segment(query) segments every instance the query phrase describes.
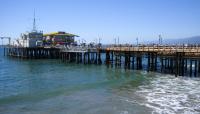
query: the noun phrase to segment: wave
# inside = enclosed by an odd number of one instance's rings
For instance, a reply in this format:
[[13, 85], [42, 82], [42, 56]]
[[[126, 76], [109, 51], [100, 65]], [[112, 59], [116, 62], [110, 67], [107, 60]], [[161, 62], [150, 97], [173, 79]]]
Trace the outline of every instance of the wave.
[[168, 114], [178, 114], [176, 113], [185, 114], [191, 113], [195, 114], [200, 113], [200, 80], [195, 78], [188, 78], [182, 77], [176, 78], [172, 76], [166, 75], [168, 76], [161, 76], [157, 75], [155, 79], [151, 81], [149, 85], [144, 85], [140, 86], [136, 93], [145, 99], [145, 101], [141, 103], [141, 104], [153, 109], [154, 111], [151, 113]]

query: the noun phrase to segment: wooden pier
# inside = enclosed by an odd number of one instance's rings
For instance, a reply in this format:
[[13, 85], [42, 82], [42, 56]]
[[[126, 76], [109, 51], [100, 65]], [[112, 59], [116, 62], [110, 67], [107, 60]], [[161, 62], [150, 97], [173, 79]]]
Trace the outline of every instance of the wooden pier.
[[106, 64], [111, 64], [115, 63], [116, 66], [121, 66], [122, 62], [122, 58], [124, 58], [124, 64], [123, 64], [125, 69], [133, 69], [150, 71], [157, 72], [173, 74], [176, 76], [193, 76], [195, 77], [200, 76], [200, 47], [198, 46], [160, 46], [156, 45], [158, 46], [115, 46], [106, 48]]
[[125, 46], [119, 45], [117, 46], [111, 46], [104, 48], [88, 48], [90, 47], [85, 48], [81, 47], [68, 49], [64, 48], [60, 49], [61, 48], [47, 48], [41, 47], [33, 48], [11, 47], [4, 49], [4, 54], [10, 56], [19, 58], [30, 59], [39, 59], [43, 58], [52, 59], [59, 59], [65, 62], [74, 62], [80, 64], [80, 63], [85, 64], [102, 64], [102, 63], [107, 65], [107, 67], [121, 68], [137, 70], [143, 70], [163, 73], [172, 74], [176, 76], [183, 76], [200, 77], [200, 46], [161, 46], [157, 45], [151, 46]]
[[10, 56], [13, 57], [28, 59], [40, 59], [44, 58], [49, 59], [58, 59], [59, 57], [59, 49], [55, 48], [42, 48], [44, 47], [31, 48], [15, 47], [7, 47], [9, 48], [4, 48], [4, 55]]

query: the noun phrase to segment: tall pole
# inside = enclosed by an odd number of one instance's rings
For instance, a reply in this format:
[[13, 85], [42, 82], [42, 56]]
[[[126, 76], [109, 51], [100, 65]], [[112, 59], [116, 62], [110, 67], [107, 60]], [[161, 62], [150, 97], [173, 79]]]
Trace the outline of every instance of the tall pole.
[[162, 37], [163, 36], [159, 35], [159, 43], [161, 46], [162, 42]]
[[138, 36], [136, 39], [137, 45], [138, 47]]
[[116, 44], [116, 38], [114, 38], [115, 46]]
[[118, 46], [119, 44], [119, 36], [118, 38]]
[[101, 38], [99, 38], [99, 45], [101, 42]]
[[35, 15], [35, 11], [34, 9], [34, 13], [33, 26], [33, 32], [37, 31], [36, 30], [36, 22]]
[[1, 38], [2, 42], [2, 49], [3, 47], [3, 37]]
[[9, 47], [11, 44], [10, 45], [11, 42], [11, 38], [10, 37], [8, 38], [9, 42]]

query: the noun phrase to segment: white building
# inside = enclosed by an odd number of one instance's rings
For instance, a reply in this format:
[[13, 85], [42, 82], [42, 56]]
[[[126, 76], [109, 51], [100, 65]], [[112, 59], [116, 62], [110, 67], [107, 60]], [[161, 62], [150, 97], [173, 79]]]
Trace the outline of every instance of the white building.
[[19, 46], [22, 47], [35, 47], [42, 46], [43, 34], [42, 32], [32, 31], [33, 32], [29, 32], [22, 34], [20, 39], [18, 40], [17, 41]]

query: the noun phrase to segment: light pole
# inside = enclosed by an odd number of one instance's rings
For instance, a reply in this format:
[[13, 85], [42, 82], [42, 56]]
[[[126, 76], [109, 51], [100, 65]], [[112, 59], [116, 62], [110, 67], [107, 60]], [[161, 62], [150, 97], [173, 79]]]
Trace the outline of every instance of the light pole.
[[94, 38], [96, 39], [94, 40], [97, 45], [98, 42], [98, 38]]
[[114, 38], [114, 44], [116, 47], [116, 38]]
[[3, 37], [1, 37], [2, 43], [2, 49], [3, 47]]
[[163, 36], [159, 35], [159, 44], [162, 45], [162, 37]]
[[100, 37], [99, 40], [99, 44], [100, 44], [102, 39]]
[[118, 38], [118, 46], [119, 44], [119, 36]]

